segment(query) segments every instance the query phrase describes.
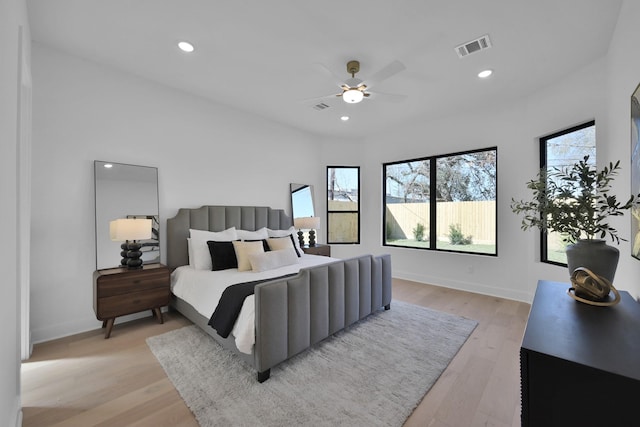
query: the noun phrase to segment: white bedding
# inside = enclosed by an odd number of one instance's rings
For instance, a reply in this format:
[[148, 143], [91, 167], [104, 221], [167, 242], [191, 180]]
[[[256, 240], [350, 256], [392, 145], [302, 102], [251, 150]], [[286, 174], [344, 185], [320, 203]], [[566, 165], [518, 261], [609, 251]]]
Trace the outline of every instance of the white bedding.
[[[323, 264], [338, 260], [335, 258], [303, 254], [299, 259], [299, 263], [261, 272], [247, 271], [239, 272], [237, 268], [217, 271], [197, 270], [189, 266], [178, 267], [171, 275], [172, 292], [178, 297], [187, 302], [197, 311], [206, 318], [210, 318], [214, 311], [225, 288], [234, 284], [277, 277], [298, 272], [302, 268]], [[246, 298], [240, 313], [232, 331], [237, 348], [244, 353], [251, 354], [255, 340], [255, 315], [254, 296], [252, 295]]]

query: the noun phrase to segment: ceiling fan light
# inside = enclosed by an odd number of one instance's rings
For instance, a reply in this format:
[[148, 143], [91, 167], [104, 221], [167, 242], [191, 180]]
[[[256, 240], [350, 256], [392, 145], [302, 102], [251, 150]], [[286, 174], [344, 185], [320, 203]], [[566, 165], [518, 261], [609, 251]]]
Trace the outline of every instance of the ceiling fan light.
[[347, 103], [359, 103], [364, 98], [364, 94], [359, 90], [355, 89], [350, 89], [346, 91], [345, 91], [342, 96], [344, 101]]

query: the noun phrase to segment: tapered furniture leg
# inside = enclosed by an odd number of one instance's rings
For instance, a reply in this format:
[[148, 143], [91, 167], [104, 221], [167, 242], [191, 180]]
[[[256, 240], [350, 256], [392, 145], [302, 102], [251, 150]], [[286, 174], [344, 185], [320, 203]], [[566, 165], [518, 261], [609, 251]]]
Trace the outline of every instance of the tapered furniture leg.
[[105, 339], [109, 339], [113, 326], [115, 318], [111, 318], [106, 320], [106, 324]]

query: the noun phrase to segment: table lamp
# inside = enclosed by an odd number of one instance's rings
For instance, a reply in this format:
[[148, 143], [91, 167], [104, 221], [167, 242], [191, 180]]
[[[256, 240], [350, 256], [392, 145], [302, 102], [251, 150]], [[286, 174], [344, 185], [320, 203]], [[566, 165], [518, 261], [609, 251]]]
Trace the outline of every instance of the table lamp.
[[320, 217], [300, 217], [298, 218], [294, 218], [294, 227], [299, 229], [298, 234], [299, 241], [301, 246], [304, 246], [303, 234], [302, 230], [309, 230], [309, 246], [311, 247], [316, 245], [315, 238], [315, 229], [319, 229], [320, 225]]
[[151, 219], [136, 219], [129, 218], [125, 219], [117, 219], [110, 222], [110, 237], [112, 241], [122, 241], [121, 250], [122, 248], [121, 257], [122, 255], [121, 266], [126, 266], [130, 269], [137, 269], [142, 268], [143, 260], [139, 258], [142, 256], [140, 240], [150, 239], [152, 235], [152, 228]]

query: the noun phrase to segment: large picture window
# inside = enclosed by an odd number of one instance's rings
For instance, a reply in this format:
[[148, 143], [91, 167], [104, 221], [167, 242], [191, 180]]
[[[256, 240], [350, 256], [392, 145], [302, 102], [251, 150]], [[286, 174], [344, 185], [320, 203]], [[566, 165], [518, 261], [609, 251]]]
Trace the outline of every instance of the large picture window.
[[497, 148], [491, 148], [383, 164], [384, 221], [383, 244], [387, 246], [395, 246], [446, 251], [497, 255], [496, 197], [497, 193]]
[[337, 166], [327, 166], [327, 244], [355, 244], [360, 243], [360, 219], [359, 202], [360, 172], [359, 167]]
[[[595, 122], [592, 121], [540, 138], [540, 167], [550, 173], [555, 169], [562, 169], [570, 166], [582, 160], [585, 156], [589, 156], [588, 164], [596, 166], [596, 141]], [[566, 244], [561, 234], [556, 232], [548, 233], [542, 232], [541, 237], [541, 261], [548, 263], [566, 266], [567, 262], [565, 251]]]

